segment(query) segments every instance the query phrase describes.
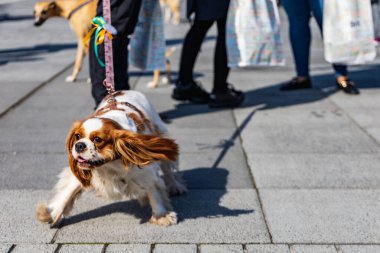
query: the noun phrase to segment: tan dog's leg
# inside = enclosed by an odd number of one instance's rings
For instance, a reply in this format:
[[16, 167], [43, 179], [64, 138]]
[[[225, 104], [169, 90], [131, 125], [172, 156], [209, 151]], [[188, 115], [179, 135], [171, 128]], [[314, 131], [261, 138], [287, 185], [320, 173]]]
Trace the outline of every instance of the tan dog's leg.
[[159, 82], [160, 72], [160, 70], [154, 70], [153, 80], [147, 84], [148, 89], [149, 88], [153, 88], [153, 89], [157, 87]]
[[72, 74], [65, 79], [66, 82], [75, 82], [76, 80], [82, 65], [83, 59], [85, 52], [85, 48], [81, 38], [82, 37], [78, 38], [78, 45], [76, 53], [76, 57]]
[[167, 188], [168, 188], [170, 195], [179, 195], [183, 194], [187, 192], [187, 188], [186, 187], [180, 180], [176, 178], [173, 172], [177, 170], [178, 166], [178, 161], [172, 162], [174, 161], [164, 161], [162, 162], [161, 163], [161, 169], [163, 173], [165, 183]]
[[174, 25], [178, 25], [180, 22], [180, 0], [169, 0], [168, 3], [170, 7], [171, 11], [173, 15], [172, 21]]
[[59, 176], [59, 180], [55, 187], [55, 195], [47, 206], [44, 202], [40, 204], [37, 209], [37, 219], [43, 222], [50, 223], [53, 225], [58, 224], [64, 215], [68, 215], [72, 208], [75, 201], [80, 195], [83, 189], [80, 183], [72, 173], [69, 167], [63, 169], [63, 170]]
[[152, 210], [152, 216], [150, 222], [153, 224], [164, 226], [168, 226], [173, 225], [177, 223], [177, 214], [172, 211], [168, 211], [172, 209], [170, 203], [166, 190], [164, 183], [162, 181], [155, 181], [154, 188], [149, 190], [147, 194]]

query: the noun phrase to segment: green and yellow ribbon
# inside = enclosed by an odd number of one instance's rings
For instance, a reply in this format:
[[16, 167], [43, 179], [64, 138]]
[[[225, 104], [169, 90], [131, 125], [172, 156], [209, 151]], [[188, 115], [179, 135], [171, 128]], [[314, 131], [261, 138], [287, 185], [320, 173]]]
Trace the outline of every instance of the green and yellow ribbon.
[[111, 32], [107, 30], [105, 26], [106, 26], [107, 23], [103, 17], [94, 17], [92, 21], [93, 26], [94, 26], [88, 33], [83, 40], [84, 43], [87, 47], [87, 43], [90, 39], [93, 33], [95, 32], [94, 47], [95, 54], [98, 61], [101, 67], [105, 67], [105, 65], [103, 61], [99, 58], [97, 46], [103, 43], [104, 41], [105, 36], [107, 36], [111, 41], [113, 38], [113, 36]]

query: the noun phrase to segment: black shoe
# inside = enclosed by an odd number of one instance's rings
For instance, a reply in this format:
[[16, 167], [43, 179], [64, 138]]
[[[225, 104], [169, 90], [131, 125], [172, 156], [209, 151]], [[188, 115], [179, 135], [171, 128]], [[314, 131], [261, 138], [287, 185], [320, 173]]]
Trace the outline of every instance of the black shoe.
[[345, 80], [340, 81], [336, 80], [336, 84], [338, 88], [342, 90], [347, 94], [353, 95], [357, 95], [361, 93], [360, 92], [356, 87], [354, 82], [349, 79]]
[[281, 91], [290, 91], [302, 89], [311, 89], [312, 87], [311, 81], [310, 78], [308, 78], [304, 80], [301, 81], [296, 77], [287, 83], [283, 84], [280, 88]]
[[205, 91], [201, 85], [193, 81], [191, 83], [185, 84], [180, 83], [182, 82], [177, 81], [176, 86], [173, 91], [172, 96], [173, 99], [181, 101], [189, 101], [193, 103], [202, 104], [207, 103], [210, 101], [210, 97], [209, 93]]
[[245, 98], [245, 96], [243, 92], [238, 90], [236, 90], [230, 85], [226, 91], [222, 93], [215, 93], [211, 94], [211, 100], [209, 104], [209, 107], [213, 108], [232, 107], [236, 107], [240, 105], [241, 105]]

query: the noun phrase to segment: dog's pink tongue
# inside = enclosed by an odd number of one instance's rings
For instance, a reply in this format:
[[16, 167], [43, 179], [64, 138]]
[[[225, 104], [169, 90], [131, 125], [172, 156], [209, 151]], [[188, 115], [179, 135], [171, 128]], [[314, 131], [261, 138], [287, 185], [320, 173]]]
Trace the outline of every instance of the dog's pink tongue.
[[79, 162], [85, 162], [88, 161], [82, 158], [82, 157], [78, 157], [77, 160]]

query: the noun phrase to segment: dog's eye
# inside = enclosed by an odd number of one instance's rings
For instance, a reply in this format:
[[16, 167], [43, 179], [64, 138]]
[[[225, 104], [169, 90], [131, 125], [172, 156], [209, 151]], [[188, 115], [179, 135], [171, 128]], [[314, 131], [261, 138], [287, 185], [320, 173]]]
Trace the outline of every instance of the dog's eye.
[[78, 140], [81, 139], [81, 135], [79, 134], [75, 134], [75, 138]]
[[99, 143], [103, 140], [99, 137], [94, 137], [93, 142], [98, 143]]
[[45, 10], [41, 12], [42, 15], [46, 15], [47, 14], [47, 10], [46, 12]]

